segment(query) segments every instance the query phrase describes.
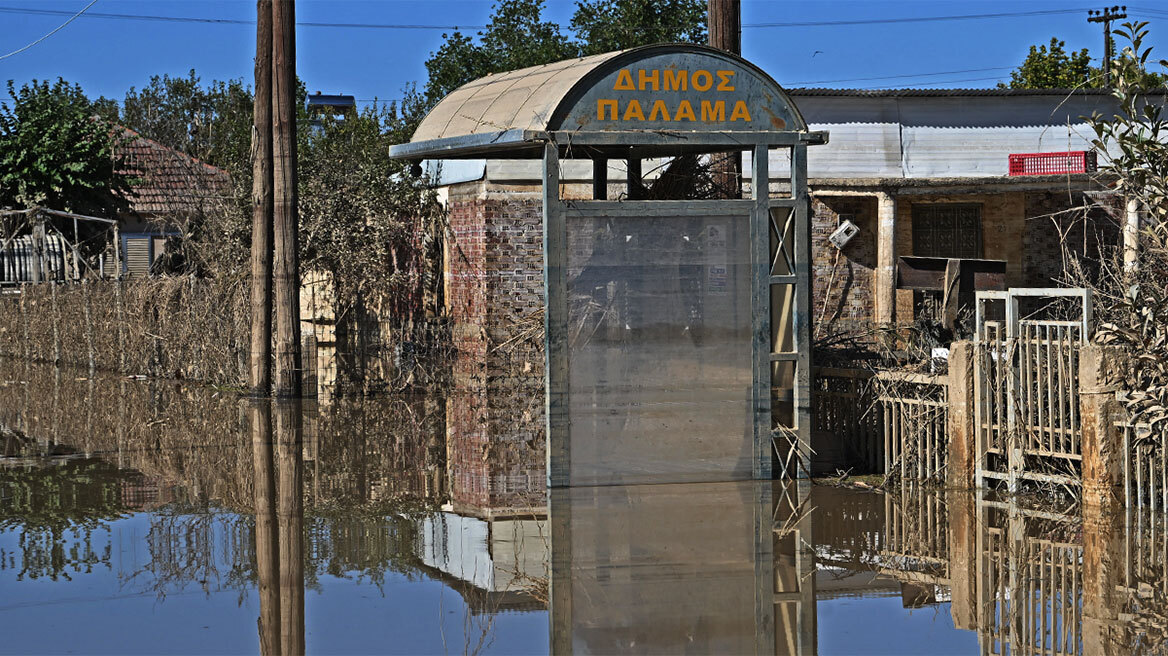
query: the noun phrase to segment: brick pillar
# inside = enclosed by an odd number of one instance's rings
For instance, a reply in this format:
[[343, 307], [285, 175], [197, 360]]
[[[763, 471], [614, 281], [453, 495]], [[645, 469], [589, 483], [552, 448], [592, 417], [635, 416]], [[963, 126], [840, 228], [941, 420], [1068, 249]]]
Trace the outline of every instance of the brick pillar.
[[887, 192], [878, 193], [877, 232], [877, 257], [874, 290], [875, 320], [877, 324], [892, 324], [895, 320], [896, 293], [895, 288], [896, 244], [896, 198]]
[[1080, 351], [1080, 391], [1082, 458], [1082, 484], [1084, 505], [1117, 506], [1122, 503], [1122, 436], [1114, 423], [1121, 408], [1114, 394], [1121, 387], [1128, 361], [1126, 354], [1117, 347], [1090, 345]]
[[975, 407], [973, 376], [974, 362], [974, 343], [967, 341], [958, 341], [950, 345], [948, 384], [948, 438], [947, 487], [965, 490], [979, 486], [975, 479], [976, 458]]

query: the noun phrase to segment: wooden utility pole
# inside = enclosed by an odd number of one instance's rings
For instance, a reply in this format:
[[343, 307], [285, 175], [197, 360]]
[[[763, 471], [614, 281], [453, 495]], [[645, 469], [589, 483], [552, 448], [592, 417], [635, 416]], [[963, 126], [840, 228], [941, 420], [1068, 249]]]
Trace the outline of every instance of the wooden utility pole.
[[252, 396], [265, 397], [271, 392], [272, 288], [273, 224], [272, 53], [272, 0], [257, 0], [257, 28], [255, 70], [255, 94], [253, 111], [252, 157], [253, 177], [252, 206], [253, 212], [251, 252], [251, 327], [249, 385]]
[[297, 183], [295, 37], [294, 0], [274, 0], [272, 4], [273, 36], [272, 108], [274, 165], [273, 169], [274, 195], [273, 235], [274, 239], [273, 296], [275, 315], [275, 396], [285, 398], [299, 398], [301, 394], [301, 367], [299, 305], [298, 226]]
[[[740, 0], [708, 0], [708, 43], [711, 47], [727, 51], [737, 55], [741, 55], [741, 13]], [[713, 179], [718, 188], [724, 191], [725, 198], [741, 198], [742, 153], [736, 151], [731, 153], [713, 154]]]
[[1088, 22], [1097, 23], [1102, 23], [1104, 27], [1103, 83], [1105, 88], [1110, 88], [1110, 66], [1113, 48], [1111, 30], [1111, 21], [1126, 18], [1126, 6], [1114, 6], [1099, 11], [1093, 10], [1088, 11], [1089, 15]]

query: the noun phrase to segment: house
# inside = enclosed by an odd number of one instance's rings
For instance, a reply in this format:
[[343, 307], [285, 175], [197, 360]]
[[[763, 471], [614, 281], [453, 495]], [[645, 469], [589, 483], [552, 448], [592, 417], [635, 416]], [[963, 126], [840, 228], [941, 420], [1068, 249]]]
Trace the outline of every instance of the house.
[[[122, 149], [127, 165], [125, 172], [134, 179], [129, 211], [115, 218], [119, 221], [121, 264], [119, 273], [131, 276], [147, 275], [166, 250], [167, 239], [182, 234], [189, 224], [231, 201], [231, 177], [225, 170], [212, 166], [126, 128], [121, 128], [127, 140]], [[111, 244], [106, 254], [105, 275], [112, 277], [118, 274]]]
[[206, 164], [124, 127], [118, 129], [124, 140], [119, 154], [124, 158], [126, 167], [122, 172], [130, 177], [132, 193], [127, 210], [112, 217], [95, 217], [63, 212], [55, 208], [35, 208], [0, 211], [0, 286], [31, 282], [74, 280], [101, 272], [107, 278], [148, 275], [166, 251], [168, 239], [183, 233], [190, 224], [231, 201], [231, 179], [226, 171]]
[[[814, 318], [822, 330], [862, 332], [873, 325], [910, 321], [920, 313], [924, 294], [911, 274], [921, 261], [903, 258], [996, 260], [1004, 265], [1004, 286], [1053, 287], [1065, 279], [1065, 255], [1097, 259], [1101, 248], [1119, 243], [1124, 207], [1105, 188], [1094, 169], [1093, 132], [1085, 117], [1114, 113], [1114, 100], [1105, 90], [1011, 89], [916, 89], [868, 90], [795, 89], [790, 94], [814, 129], [830, 130], [830, 143], [809, 151], [809, 180], [813, 195], [813, 250]], [[853, 223], [859, 232], [840, 250], [827, 239], [845, 221]], [[1052, 173], [1028, 175], [1044, 168]]]

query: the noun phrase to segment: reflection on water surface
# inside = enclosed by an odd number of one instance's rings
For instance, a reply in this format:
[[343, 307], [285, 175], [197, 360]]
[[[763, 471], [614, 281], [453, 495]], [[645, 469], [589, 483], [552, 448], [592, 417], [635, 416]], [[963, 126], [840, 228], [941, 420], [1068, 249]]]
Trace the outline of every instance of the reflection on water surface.
[[[88, 379], [74, 372], [0, 361], [0, 619], [3, 653], [85, 652], [92, 653], [699, 653], [846, 654], [867, 653], [1156, 653], [1168, 624], [1167, 528], [1159, 515], [1112, 516], [1071, 505], [1034, 504], [939, 490], [872, 491], [753, 482], [570, 488], [543, 492], [543, 453], [531, 444], [539, 418], [524, 410], [505, 422], [505, 403], [472, 398], [403, 397], [319, 405], [252, 404], [225, 393], [158, 382]], [[475, 408], [491, 408], [489, 422]]]

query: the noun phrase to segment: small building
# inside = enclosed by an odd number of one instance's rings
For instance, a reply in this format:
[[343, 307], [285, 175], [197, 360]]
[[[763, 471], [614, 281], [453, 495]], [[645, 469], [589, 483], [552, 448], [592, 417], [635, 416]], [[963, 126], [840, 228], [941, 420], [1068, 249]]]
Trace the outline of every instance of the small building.
[[122, 151], [127, 163], [126, 173], [134, 178], [129, 211], [116, 218], [119, 224], [121, 261], [120, 270], [114, 262], [112, 245], [107, 253], [105, 274], [111, 278], [118, 275], [147, 276], [166, 252], [168, 239], [182, 235], [189, 225], [222, 208], [232, 200], [231, 178], [227, 172], [141, 135], [127, 128], [122, 128], [127, 139]]
[[123, 173], [132, 179], [128, 209], [112, 217], [93, 217], [64, 212], [59, 208], [32, 208], [25, 210], [4, 210], [0, 230], [0, 284], [7, 285], [48, 281], [61, 281], [99, 275], [108, 278], [149, 275], [166, 252], [168, 240], [183, 234], [189, 226], [232, 202], [231, 178], [226, 171], [209, 165], [123, 127], [118, 127], [124, 141], [119, 154], [125, 161]]
[[[1097, 258], [1101, 246], [1119, 242], [1123, 206], [1099, 183], [1091, 141], [1095, 136], [1085, 117], [1112, 114], [1115, 100], [1105, 90], [1011, 89], [914, 89], [868, 90], [796, 89], [790, 92], [814, 128], [831, 130], [832, 142], [809, 153], [809, 181], [813, 197], [813, 270], [817, 331], [862, 332], [877, 324], [912, 321], [920, 312], [923, 293], [906, 279], [913, 262], [901, 258], [988, 259], [1003, 261], [1005, 286], [1050, 287], [1065, 279], [1066, 256]], [[846, 220], [858, 227], [858, 233], [840, 250], [828, 238]]]

